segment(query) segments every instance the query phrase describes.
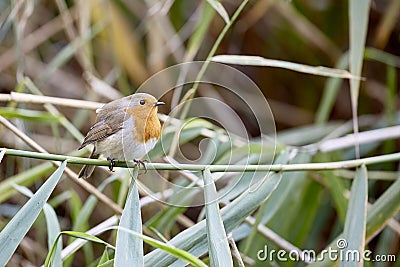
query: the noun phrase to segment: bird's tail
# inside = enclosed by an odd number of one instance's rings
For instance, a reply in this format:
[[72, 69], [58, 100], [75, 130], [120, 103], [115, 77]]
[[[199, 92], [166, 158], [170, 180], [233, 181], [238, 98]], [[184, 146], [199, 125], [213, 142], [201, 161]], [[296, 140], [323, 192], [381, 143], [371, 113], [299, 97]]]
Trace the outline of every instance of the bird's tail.
[[[90, 177], [94, 170], [95, 166], [96, 165], [84, 165], [82, 169], [80, 170], [79, 175], [78, 173], [79, 178], [83, 178], [86, 179]], [[100, 155], [95, 153], [95, 149], [94, 149], [90, 156], [91, 159], [95, 159], [99, 158]]]

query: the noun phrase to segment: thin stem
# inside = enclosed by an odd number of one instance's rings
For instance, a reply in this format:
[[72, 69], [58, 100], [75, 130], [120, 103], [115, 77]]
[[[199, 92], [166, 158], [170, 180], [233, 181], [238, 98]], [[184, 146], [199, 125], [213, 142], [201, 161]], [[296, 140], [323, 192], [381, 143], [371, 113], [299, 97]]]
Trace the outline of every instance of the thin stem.
[[[365, 158], [350, 160], [333, 162], [319, 163], [295, 164], [284, 164], [262, 165], [209, 165], [187, 164], [152, 163], [146, 163], [146, 170], [178, 170], [201, 171], [208, 167], [211, 172], [241, 172], [272, 171], [276, 172], [295, 171], [309, 171], [330, 170], [356, 168], [362, 165], [369, 165], [387, 162], [400, 161], [400, 152], [396, 153]], [[109, 161], [61, 155], [28, 151], [4, 148], [0, 148], [0, 152], [4, 150], [6, 155], [32, 158], [45, 160], [62, 161], [66, 160], [69, 164], [80, 164], [102, 166], [109, 166]], [[133, 166], [134, 162], [133, 161], [123, 162], [125, 161], [116, 162], [116, 167], [124, 167]], [[143, 165], [138, 168], [144, 169]]]
[[[213, 46], [210, 51], [196, 78], [196, 80], [192, 88], [192, 96], [194, 95], [198, 88], [200, 81], [204, 75], [206, 70], [207, 69], [211, 59], [215, 54], [220, 44], [228, 31], [236, 20], [239, 15], [247, 4], [248, 0], [244, 0], [232, 16], [231, 20], [225, 26], [219, 35]], [[190, 106], [190, 102], [188, 102], [185, 106], [180, 118], [183, 119], [186, 117], [188, 111]]]
[[227, 237], [232, 250], [232, 255], [236, 260], [237, 263], [239, 267], [245, 267], [245, 265], [242, 259], [239, 251], [233, 238], [232, 233], [229, 233]]
[[[192, 99], [196, 92], [200, 83], [200, 82], [204, 75], [207, 69], [211, 59], [215, 54], [219, 46], [226, 34], [233, 24], [248, 2], [248, 0], [244, 0], [237, 9], [230, 20], [225, 26], [219, 35], [213, 46], [210, 51], [197, 76], [192, 88], [189, 92], [187, 99], [188, 100]], [[177, 150], [178, 141], [180, 132], [177, 131], [173, 138], [173, 142], [171, 147], [171, 151], [169, 154], [169, 156], [173, 157]], [[182, 120], [184, 120], [189, 112], [191, 101], [186, 101], [184, 106], [183, 106], [181, 114], [179, 118]]]
[[94, 110], [103, 106], [105, 103], [94, 102], [83, 100], [74, 99], [66, 98], [52, 97], [40, 95], [36, 95], [24, 93], [12, 92], [8, 94], [0, 94], [0, 102], [7, 102], [14, 101], [20, 103], [24, 103], [47, 104], [51, 104], [60, 106], [64, 106], [73, 108], [86, 109], [92, 109]]

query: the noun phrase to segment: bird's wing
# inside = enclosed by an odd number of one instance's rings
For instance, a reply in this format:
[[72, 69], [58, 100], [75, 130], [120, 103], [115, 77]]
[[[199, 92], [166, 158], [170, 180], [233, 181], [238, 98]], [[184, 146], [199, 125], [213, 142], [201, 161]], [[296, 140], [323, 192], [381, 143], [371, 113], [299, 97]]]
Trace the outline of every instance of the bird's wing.
[[91, 127], [84, 140], [82, 144], [78, 149], [81, 149], [87, 145], [104, 139], [119, 131], [122, 128], [120, 124], [119, 127], [113, 127], [111, 126], [103, 120], [96, 122], [92, 127]]
[[85, 138], [82, 144], [78, 149], [81, 149], [87, 145], [91, 144], [104, 139], [116, 133], [122, 129], [123, 123], [128, 117], [125, 112], [121, 112], [121, 110], [115, 111], [105, 110], [101, 109], [98, 113], [97, 121], [90, 129]]

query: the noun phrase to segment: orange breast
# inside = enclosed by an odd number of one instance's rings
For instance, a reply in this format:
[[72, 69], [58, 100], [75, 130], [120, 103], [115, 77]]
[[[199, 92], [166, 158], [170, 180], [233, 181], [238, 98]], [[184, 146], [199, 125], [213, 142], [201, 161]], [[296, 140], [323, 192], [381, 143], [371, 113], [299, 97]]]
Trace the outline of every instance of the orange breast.
[[138, 142], [145, 143], [149, 140], [153, 138], [158, 139], [161, 133], [161, 125], [159, 120], [157, 114], [156, 108], [150, 110], [149, 114], [136, 113], [134, 109], [127, 109], [126, 112], [133, 116], [135, 128], [132, 132], [133, 138]]

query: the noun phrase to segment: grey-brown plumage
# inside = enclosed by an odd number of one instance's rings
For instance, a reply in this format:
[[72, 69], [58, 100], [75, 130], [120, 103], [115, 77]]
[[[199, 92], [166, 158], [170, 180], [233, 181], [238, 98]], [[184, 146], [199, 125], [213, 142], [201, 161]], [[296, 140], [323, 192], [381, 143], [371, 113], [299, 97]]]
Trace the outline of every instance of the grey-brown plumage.
[[108, 137], [122, 129], [122, 123], [116, 123], [116, 125], [111, 125], [105, 121], [108, 121], [106, 120], [102, 120], [97, 122], [90, 128], [90, 129], [83, 142], [79, 148], [77, 149], [79, 150], [83, 148], [89, 144], [92, 144], [96, 142], [104, 139]]
[[115, 100], [105, 105], [101, 108], [97, 110], [98, 115], [97, 116], [95, 124], [91, 127], [84, 140], [80, 147], [77, 149], [79, 150], [88, 145], [104, 139], [121, 130], [123, 125], [124, 120], [129, 118], [126, 113], [114, 108], [114, 105], [120, 106], [124, 102], [129, 101], [130, 96], [121, 99]]
[[[126, 113], [120, 111], [114, 108], [114, 104], [117, 105], [122, 105], [124, 102], [129, 101], [129, 96], [121, 99], [115, 100], [105, 105], [101, 108], [96, 111], [97, 115], [96, 122], [92, 125], [80, 147], [77, 149], [79, 150], [85, 147], [90, 144], [94, 144], [99, 141], [103, 140], [121, 130], [123, 125], [123, 121], [127, 119]], [[78, 174], [79, 178], [86, 178], [90, 177], [96, 167], [93, 165], [85, 165]], [[100, 155], [99, 153], [96, 153], [96, 147], [94, 147], [92, 152], [90, 156], [91, 159], [98, 159]]]

